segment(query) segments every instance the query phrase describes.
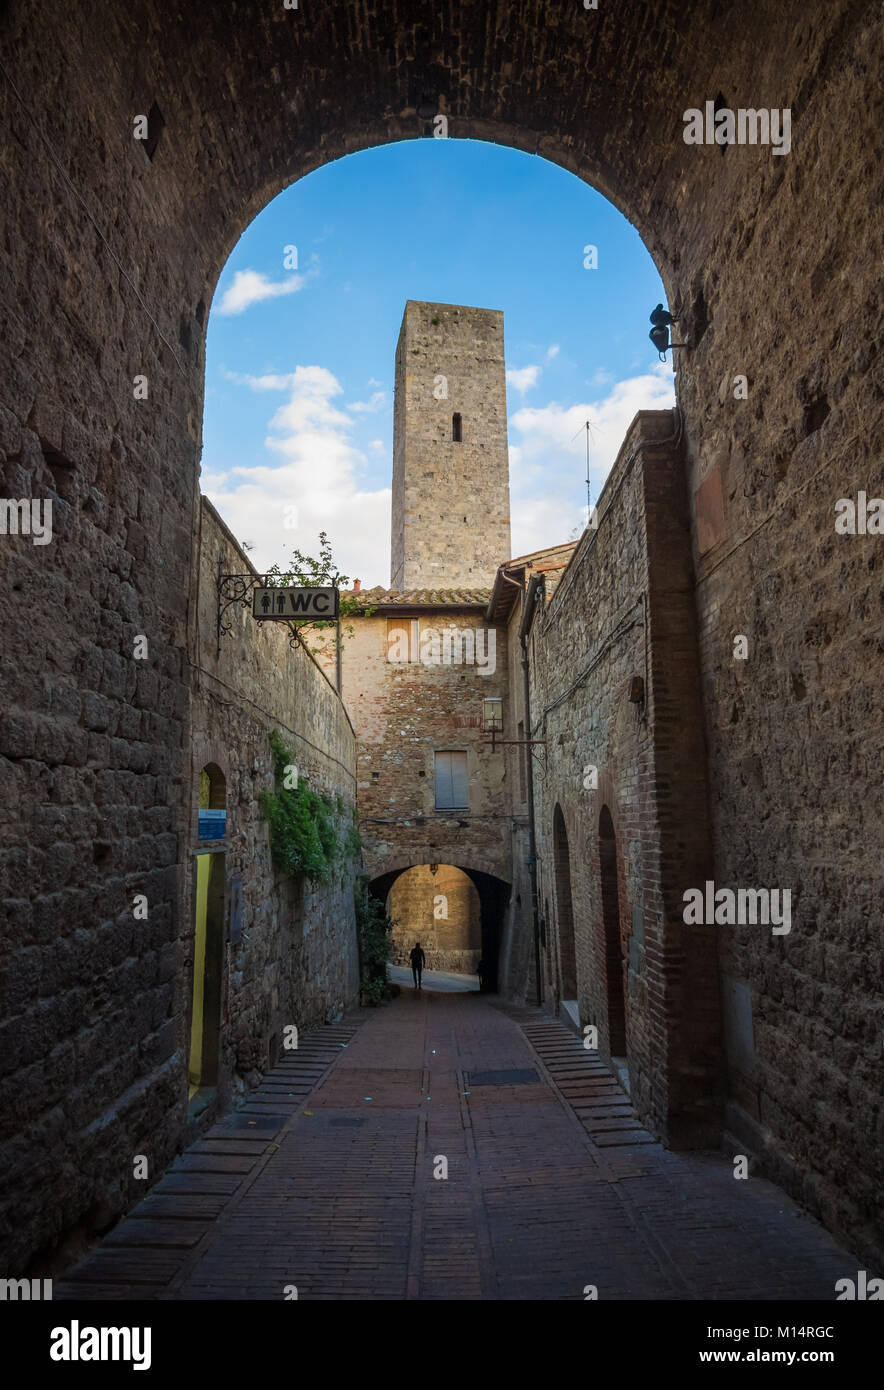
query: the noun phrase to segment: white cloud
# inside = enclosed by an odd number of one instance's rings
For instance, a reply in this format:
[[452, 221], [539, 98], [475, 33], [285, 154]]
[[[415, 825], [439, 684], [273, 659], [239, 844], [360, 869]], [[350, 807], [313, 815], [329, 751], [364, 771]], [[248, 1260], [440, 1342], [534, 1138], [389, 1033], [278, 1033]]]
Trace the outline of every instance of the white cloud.
[[590, 452], [590, 475], [592, 502], [596, 501], [635, 414], [641, 409], [654, 410], [669, 408], [675, 404], [672, 373], [669, 365], [659, 364], [641, 375], [617, 382], [605, 397], [567, 407], [554, 401], [543, 407], [521, 407], [510, 418], [510, 436], [515, 442], [510, 448], [511, 474], [513, 554], [522, 554], [567, 540], [575, 526], [585, 522], [586, 490], [586, 419], [591, 423]]
[[[294, 548], [316, 555], [318, 531], [327, 530], [337, 564], [347, 576], [361, 578], [366, 587], [389, 583], [391, 488], [369, 491], [356, 484], [357, 469], [368, 461], [350, 439], [355, 421], [334, 402], [344, 391], [333, 374], [321, 366], [299, 366], [291, 373], [237, 378], [252, 391], [286, 391], [287, 399], [271, 416], [264, 444], [267, 453], [265, 461], [231, 468], [222, 474], [212, 470], [210, 459], [201, 485], [236, 536], [253, 544], [250, 558], [259, 570], [277, 562], [284, 563]], [[287, 530], [286, 516], [293, 516], [297, 524]]]
[[300, 275], [289, 275], [283, 281], [273, 282], [265, 274], [249, 269], [235, 272], [232, 283], [225, 291], [215, 311], [224, 316], [238, 315], [255, 303], [268, 299], [291, 294], [301, 289], [305, 282], [305, 277]]
[[348, 404], [346, 410], [356, 413], [376, 413], [385, 408], [386, 402], [386, 392], [382, 390], [373, 393], [369, 401], [365, 402], [356, 402]]
[[258, 391], [279, 391], [284, 390], [294, 382], [294, 373], [284, 374], [268, 373], [257, 377], [252, 375], [233, 372], [224, 369], [222, 373], [227, 380], [238, 384], [247, 385], [252, 389]]
[[548, 360], [552, 360], [557, 357], [560, 351], [560, 346], [557, 344], [553, 344], [548, 348], [546, 356]]
[[[252, 466], [244, 465], [219, 473], [207, 457], [201, 485], [238, 538], [252, 542], [251, 559], [258, 569], [286, 560], [295, 546], [315, 555], [319, 530], [327, 531], [342, 571], [369, 586], [389, 584], [391, 487], [371, 490], [359, 485], [359, 471], [380, 456], [385, 446], [378, 438], [367, 443], [365, 453], [352, 442], [358, 418], [340, 405], [343, 388], [330, 370], [316, 365], [298, 367], [292, 372], [227, 377], [252, 391], [286, 393], [269, 420], [262, 456]], [[615, 383], [605, 395], [571, 406], [552, 401], [541, 407], [522, 406], [510, 416], [510, 449], [513, 555], [566, 541], [585, 520], [585, 421], [590, 418], [593, 432], [590, 457], [592, 498], [595, 502], [635, 414], [642, 409], [665, 409], [675, 404], [671, 366], [659, 363], [644, 373]], [[286, 507], [296, 507], [297, 526], [290, 530], [285, 527]]]
[[536, 365], [530, 365], [520, 369], [507, 369], [506, 374], [506, 381], [522, 394], [536, 385], [541, 373], [541, 368]]

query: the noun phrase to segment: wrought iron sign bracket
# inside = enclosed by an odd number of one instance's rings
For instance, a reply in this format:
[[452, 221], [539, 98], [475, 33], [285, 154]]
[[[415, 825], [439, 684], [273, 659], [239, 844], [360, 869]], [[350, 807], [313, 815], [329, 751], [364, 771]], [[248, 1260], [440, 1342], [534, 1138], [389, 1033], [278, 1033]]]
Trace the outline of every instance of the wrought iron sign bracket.
[[241, 574], [227, 574], [223, 572], [223, 560], [219, 556], [217, 574], [217, 642], [216, 655], [220, 656], [222, 637], [231, 633], [234, 628], [228, 611], [237, 603], [246, 609], [250, 608], [252, 591], [257, 587], [264, 587], [264, 577], [253, 573]]
[[[222, 637], [231, 633], [234, 627], [228, 612], [234, 605], [238, 604], [250, 611], [252, 604], [252, 594], [255, 589], [267, 587], [266, 576], [250, 573], [223, 573], [223, 560], [219, 556], [217, 574], [217, 635], [216, 656], [220, 656]], [[292, 650], [304, 645], [300, 635], [298, 625], [294, 623], [285, 623], [289, 633], [289, 645]]]
[[490, 746], [492, 752], [503, 746], [514, 746], [527, 747], [531, 751], [535, 747], [545, 748], [547, 740], [515, 739], [504, 739], [495, 737], [500, 730], [498, 726], [491, 725], [483, 728], [482, 733], [490, 733], [491, 737], [482, 739], [483, 746]]

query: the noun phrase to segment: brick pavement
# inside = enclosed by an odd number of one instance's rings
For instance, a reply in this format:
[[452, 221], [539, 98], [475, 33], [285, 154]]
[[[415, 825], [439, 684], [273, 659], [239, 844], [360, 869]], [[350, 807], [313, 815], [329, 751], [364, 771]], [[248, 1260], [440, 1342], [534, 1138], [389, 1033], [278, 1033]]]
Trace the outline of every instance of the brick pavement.
[[[858, 1262], [777, 1188], [759, 1177], [737, 1182], [726, 1156], [668, 1153], [636, 1123], [623, 1092], [573, 1034], [536, 1010], [508, 1008], [477, 994], [404, 993], [397, 1001], [306, 1037], [237, 1111], [190, 1148], [124, 1222], [56, 1286], [56, 1298], [282, 1299], [294, 1285], [299, 1299], [583, 1299], [585, 1286], [596, 1285], [599, 1299], [833, 1299], [835, 1280], [855, 1272]], [[448, 1178], [433, 1176], [445, 1158]]]

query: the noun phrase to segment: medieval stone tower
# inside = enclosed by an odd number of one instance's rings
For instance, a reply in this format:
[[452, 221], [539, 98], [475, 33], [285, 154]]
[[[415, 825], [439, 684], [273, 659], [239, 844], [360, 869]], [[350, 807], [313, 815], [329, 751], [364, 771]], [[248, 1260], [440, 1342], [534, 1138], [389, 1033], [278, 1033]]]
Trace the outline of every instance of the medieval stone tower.
[[510, 523], [503, 315], [500, 311], [408, 300], [404, 313], [396, 353], [395, 381], [391, 588], [398, 590], [435, 589], [442, 587], [491, 588], [498, 567], [510, 554]]

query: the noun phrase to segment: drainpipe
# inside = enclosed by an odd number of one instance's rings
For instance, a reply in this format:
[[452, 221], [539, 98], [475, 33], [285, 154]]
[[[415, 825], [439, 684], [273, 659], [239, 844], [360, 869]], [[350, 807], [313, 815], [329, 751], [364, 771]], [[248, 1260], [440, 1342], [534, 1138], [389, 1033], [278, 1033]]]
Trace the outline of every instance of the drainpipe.
[[[526, 753], [527, 768], [528, 817], [529, 831], [529, 860], [536, 981], [536, 1002], [539, 1007], [543, 1002], [536, 861], [537, 857], [537, 846], [536, 842], [533, 761], [530, 743]], [[523, 680], [523, 694], [527, 737], [531, 741], [532, 729], [530, 702], [530, 687], [527, 639], [536, 606], [541, 597], [543, 580], [542, 576], [535, 573], [530, 576], [524, 601], [519, 631]]]

